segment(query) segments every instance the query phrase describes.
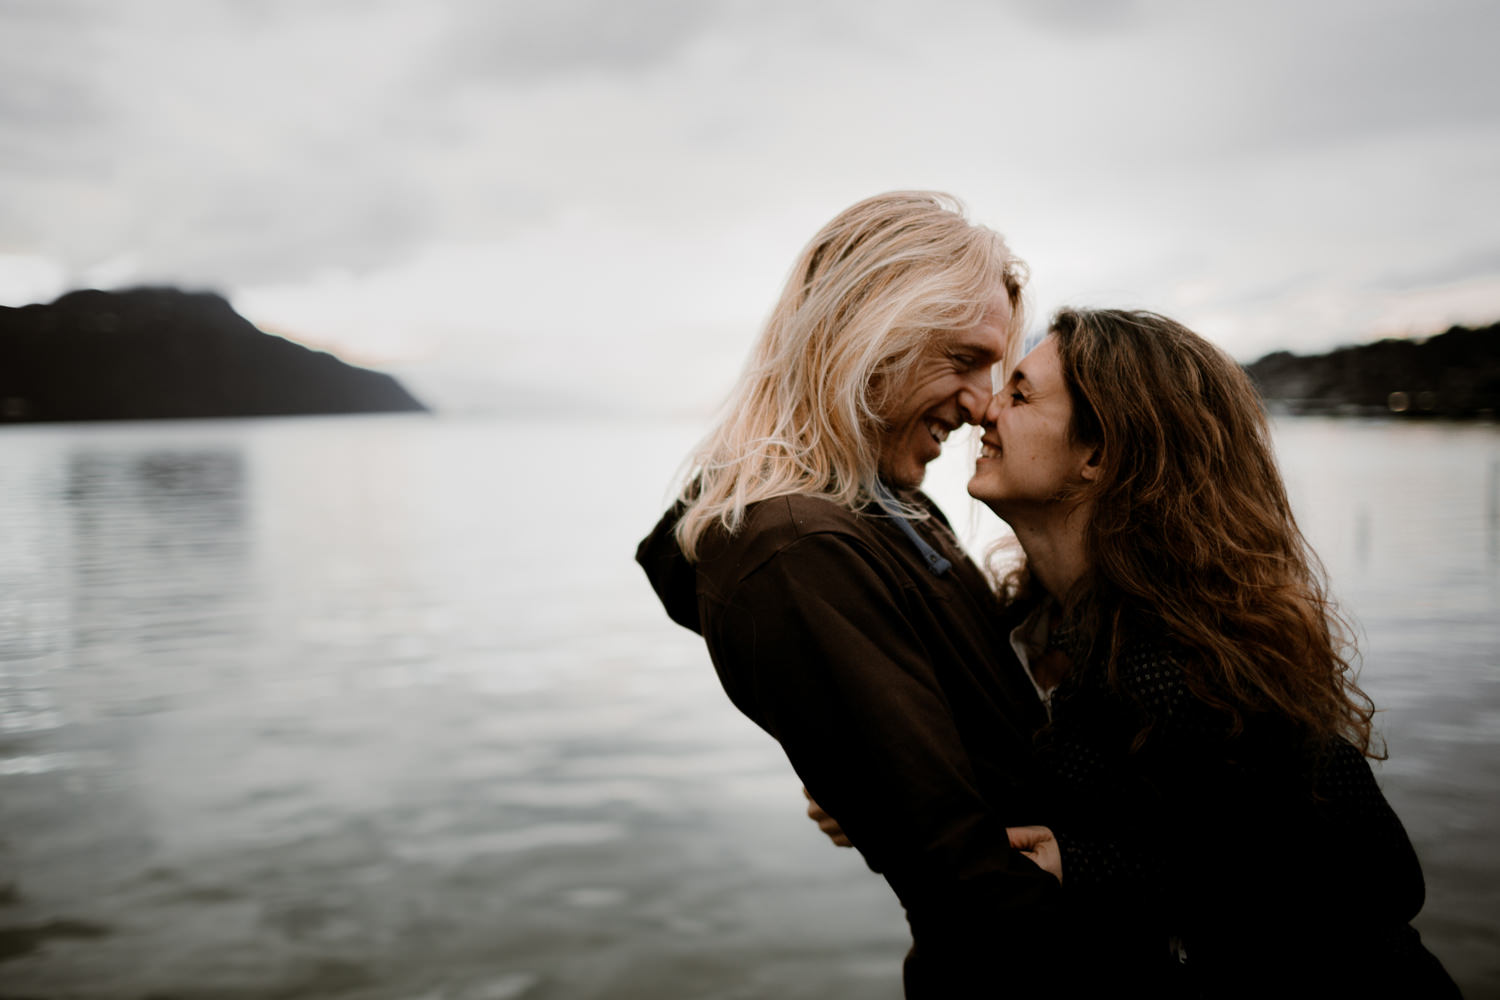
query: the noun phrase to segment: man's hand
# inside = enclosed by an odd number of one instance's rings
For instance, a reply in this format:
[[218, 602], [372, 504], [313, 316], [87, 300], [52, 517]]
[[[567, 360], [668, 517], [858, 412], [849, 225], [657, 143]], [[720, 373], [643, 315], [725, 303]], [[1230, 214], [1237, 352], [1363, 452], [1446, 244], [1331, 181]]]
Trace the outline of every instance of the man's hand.
[[836, 820], [825, 811], [812, 798], [810, 793], [804, 786], [803, 793], [808, 801], [807, 816], [815, 822], [819, 828], [837, 847], [853, 847], [852, 843], [844, 833]]
[[1048, 827], [1043, 826], [1007, 827], [1010, 846], [1031, 860], [1044, 870], [1051, 874], [1061, 882], [1063, 877], [1060, 849], [1053, 833]]

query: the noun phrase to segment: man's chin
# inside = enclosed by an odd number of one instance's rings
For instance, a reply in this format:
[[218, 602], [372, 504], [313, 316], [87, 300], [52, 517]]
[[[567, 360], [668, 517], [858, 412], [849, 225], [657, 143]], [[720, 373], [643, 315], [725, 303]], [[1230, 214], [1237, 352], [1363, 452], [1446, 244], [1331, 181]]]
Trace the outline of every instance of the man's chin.
[[881, 469], [881, 479], [887, 485], [893, 488], [906, 489], [915, 489], [920, 487], [925, 479], [926, 465], [911, 463], [905, 463], [898, 467], [886, 467]]

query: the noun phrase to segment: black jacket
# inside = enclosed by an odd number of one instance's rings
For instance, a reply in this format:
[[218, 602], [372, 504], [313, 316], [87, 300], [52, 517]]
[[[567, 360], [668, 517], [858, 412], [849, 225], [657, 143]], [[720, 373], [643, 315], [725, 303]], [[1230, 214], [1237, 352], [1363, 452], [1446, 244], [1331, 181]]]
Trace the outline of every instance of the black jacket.
[[1089, 917], [1092, 951], [1138, 983], [1154, 981], [1157, 996], [1258, 997], [1272, 995], [1450, 997], [1458, 991], [1408, 923], [1421, 908], [1425, 890], [1420, 865], [1402, 825], [1384, 798], [1362, 753], [1343, 740], [1307, 740], [1279, 716], [1247, 714], [1237, 728], [1229, 715], [1196, 695], [1187, 685], [1197, 657], [1143, 618], [1129, 625], [1110, 681], [1102, 637], [1091, 643], [1063, 628], [1053, 638], [1075, 664], [1052, 698], [1053, 723], [1039, 734], [1038, 755], [1050, 793], [1048, 821], [1062, 849], [1065, 896], [1072, 912]]
[[908, 997], [1004, 996], [1057, 982], [1059, 887], [1053, 878], [1008, 847], [1005, 826], [1042, 822], [1031, 737], [1046, 713], [1009, 648], [1000, 608], [982, 574], [964, 554], [939, 511], [925, 496], [914, 492], [901, 499], [925, 507], [932, 516], [913, 527], [953, 565], [936, 573], [888, 515], [852, 511], [809, 496], [788, 496], [753, 504], [739, 533], [709, 532], [696, 565], [686, 562], [671, 533], [679, 511], [669, 511], [636, 554], [672, 619], [703, 635], [723, 685], [735, 705], [780, 742], [801, 781], [844, 829], [871, 867], [885, 876], [905, 907], [915, 943], [906, 972]]

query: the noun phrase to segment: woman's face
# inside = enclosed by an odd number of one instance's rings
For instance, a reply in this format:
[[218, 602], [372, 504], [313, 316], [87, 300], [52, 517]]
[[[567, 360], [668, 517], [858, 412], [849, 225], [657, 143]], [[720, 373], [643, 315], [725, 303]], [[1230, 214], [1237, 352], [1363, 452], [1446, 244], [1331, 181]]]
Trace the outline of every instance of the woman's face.
[[1067, 488], [1079, 485], [1095, 475], [1095, 447], [1070, 441], [1069, 430], [1073, 411], [1054, 337], [1048, 337], [1018, 364], [1005, 386], [993, 395], [983, 419], [982, 451], [968, 486], [969, 493], [1001, 514], [1058, 503]]

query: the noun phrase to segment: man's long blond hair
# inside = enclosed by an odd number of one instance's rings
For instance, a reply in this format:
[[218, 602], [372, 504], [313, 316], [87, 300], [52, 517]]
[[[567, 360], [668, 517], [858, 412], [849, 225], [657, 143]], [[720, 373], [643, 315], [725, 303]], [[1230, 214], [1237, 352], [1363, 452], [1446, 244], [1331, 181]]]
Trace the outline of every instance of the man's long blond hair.
[[856, 510], [869, 500], [878, 476], [882, 417], [899, 398], [934, 334], [971, 328], [981, 322], [994, 296], [1003, 288], [1013, 308], [1005, 359], [1007, 369], [1021, 346], [1024, 264], [1012, 255], [1000, 234], [966, 220], [959, 200], [938, 192], [902, 191], [873, 196], [845, 210], [822, 229], [802, 252], [775, 308], [716, 424], [689, 460], [682, 498], [686, 508], [676, 528], [677, 543], [692, 561], [705, 532], [716, 523], [732, 535], [742, 526], [748, 504], [786, 494], [810, 494]]

